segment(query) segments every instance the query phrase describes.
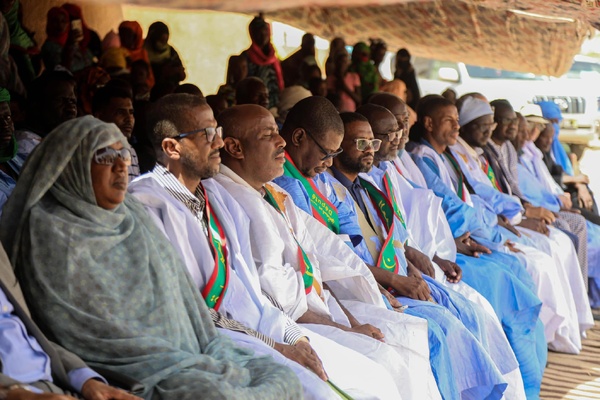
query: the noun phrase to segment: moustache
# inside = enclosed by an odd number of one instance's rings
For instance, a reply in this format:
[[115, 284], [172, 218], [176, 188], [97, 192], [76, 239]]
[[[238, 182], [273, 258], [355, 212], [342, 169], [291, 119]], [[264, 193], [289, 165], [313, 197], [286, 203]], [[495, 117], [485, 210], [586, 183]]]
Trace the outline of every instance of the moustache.
[[276, 157], [285, 152], [284, 148], [281, 148], [277, 150], [275, 154]]

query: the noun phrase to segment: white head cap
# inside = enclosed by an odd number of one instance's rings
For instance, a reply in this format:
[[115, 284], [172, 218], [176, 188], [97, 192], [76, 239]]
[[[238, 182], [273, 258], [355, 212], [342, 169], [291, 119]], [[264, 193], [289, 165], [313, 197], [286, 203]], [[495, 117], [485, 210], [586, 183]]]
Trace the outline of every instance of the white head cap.
[[459, 116], [459, 122], [461, 127], [471, 122], [476, 119], [485, 115], [493, 115], [494, 112], [488, 102], [482, 100], [478, 98], [472, 97], [467, 97], [462, 104]]

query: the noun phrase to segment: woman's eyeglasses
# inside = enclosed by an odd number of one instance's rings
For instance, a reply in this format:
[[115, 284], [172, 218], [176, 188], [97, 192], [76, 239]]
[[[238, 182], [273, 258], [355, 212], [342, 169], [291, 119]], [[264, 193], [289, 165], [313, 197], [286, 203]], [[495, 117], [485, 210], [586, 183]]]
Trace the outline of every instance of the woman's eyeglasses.
[[123, 148], [119, 150], [114, 149], [110, 147], [106, 147], [97, 150], [94, 154], [93, 159], [97, 164], [106, 165], [114, 165], [118, 157], [127, 165], [131, 165], [131, 151], [127, 148]]

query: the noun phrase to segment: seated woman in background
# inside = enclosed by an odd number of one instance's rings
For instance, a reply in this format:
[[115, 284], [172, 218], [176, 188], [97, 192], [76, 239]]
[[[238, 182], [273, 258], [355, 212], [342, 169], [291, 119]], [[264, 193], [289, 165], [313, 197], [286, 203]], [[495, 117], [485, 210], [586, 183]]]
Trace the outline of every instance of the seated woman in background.
[[168, 240], [157, 228], [141, 205], [127, 194], [127, 164], [130, 160], [129, 144], [117, 127], [88, 116], [62, 123], [33, 152], [5, 209], [0, 225], [0, 238], [13, 262], [34, 317], [49, 336], [87, 361], [90, 365], [120, 372], [145, 384], [144, 399], [244, 398], [249, 399], [298, 399], [302, 397], [300, 384], [292, 371], [268, 358], [253, 357], [250, 351], [237, 346], [216, 331], [205, 303]]
[[185, 69], [177, 51], [168, 43], [169, 39], [169, 28], [162, 21], [157, 21], [150, 25], [147, 36], [144, 42], [144, 49], [147, 51], [149, 60], [155, 79], [157, 85], [168, 85], [174, 88], [178, 86], [181, 81], [185, 80], [186, 76]]
[[102, 52], [102, 44], [99, 36], [97, 32], [89, 28], [84, 19], [81, 7], [75, 4], [71, 3], [64, 3], [62, 6], [69, 14], [71, 21], [76, 20], [81, 20], [82, 33], [83, 37], [82, 44], [83, 45], [88, 48], [92, 55], [98, 60], [101, 58]]
[[[150, 61], [148, 53], [144, 46], [143, 32], [140, 24], [136, 21], [123, 21], [119, 26], [119, 34], [121, 49], [126, 55], [127, 67], [131, 68], [132, 65], [135, 61], [142, 60], [150, 66]], [[151, 68], [150, 67], [147, 79], [147, 83], [150, 90], [155, 85], [155, 78]]]
[[94, 57], [88, 46], [89, 42], [89, 33], [87, 40], [84, 34], [82, 20], [78, 20], [74, 19], [72, 24], [69, 13], [64, 7], [52, 7], [47, 14], [47, 21], [46, 30], [47, 38], [42, 47], [41, 52], [44, 63], [46, 69], [53, 70], [57, 65], [61, 65], [67, 69], [74, 73], [82, 70], [92, 65]]

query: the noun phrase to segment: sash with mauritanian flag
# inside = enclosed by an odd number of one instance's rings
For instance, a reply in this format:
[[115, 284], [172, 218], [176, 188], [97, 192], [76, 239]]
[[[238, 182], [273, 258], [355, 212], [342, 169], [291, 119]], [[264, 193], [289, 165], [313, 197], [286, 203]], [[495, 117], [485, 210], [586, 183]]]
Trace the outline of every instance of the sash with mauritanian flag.
[[465, 186], [465, 181], [464, 176], [458, 162], [452, 154], [448, 148], [442, 153], [450, 163], [455, 171], [457, 175], [458, 179], [457, 190], [457, 195], [462, 199], [460, 200], [466, 201], [466, 195], [464, 190]]
[[306, 294], [310, 293], [313, 287], [315, 288], [318, 295], [321, 296], [321, 288], [318, 282], [314, 279], [312, 263], [300, 244], [287, 217], [285, 210], [285, 206], [283, 203], [284, 198], [282, 194], [277, 192], [271, 185], [267, 184], [264, 186], [265, 194], [264, 199], [282, 215], [298, 247], [298, 256], [300, 271], [302, 275]]
[[208, 230], [209, 242], [214, 259], [214, 266], [212, 275], [202, 291], [202, 295], [208, 307], [213, 308], [218, 311], [228, 286], [229, 276], [228, 251], [227, 252], [226, 241], [224, 231], [216, 215], [212, 212], [210, 204], [205, 190], [202, 188], [206, 202], [206, 216], [208, 220]]
[[315, 184], [313, 180], [307, 177], [301, 172], [298, 169], [287, 152], [285, 152], [284, 175], [294, 178], [300, 181], [308, 193], [312, 210], [313, 216], [336, 234], [340, 234], [340, 226], [337, 208], [322, 194]]
[[488, 160], [485, 160], [485, 164], [481, 166], [483, 170], [486, 174], [488, 178], [496, 189], [501, 192], [502, 192], [502, 190], [496, 178], [493, 170], [490, 165]]
[[[381, 191], [368, 181], [360, 177], [359, 178], [360, 183], [367, 192], [371, 201], [377, 212], [379, 217], [383, 222], [387, 231], [386, 237], [381, 249], [377, 263], [377, 267], [393, 272], [397, 274], [399, 270], [399, 261], [397, 258], [393, 243], [394, 230], [395, 226], [395, 217], [396, 215], [403, 225], [405, 223], [399, 210], [397, 216], [395, 208], [386, 194]], [[387, 184], [390, 185], [389, 178], [386, 173], [387, 179]], [[384, 185], [386, 181], [384, 176]]]

